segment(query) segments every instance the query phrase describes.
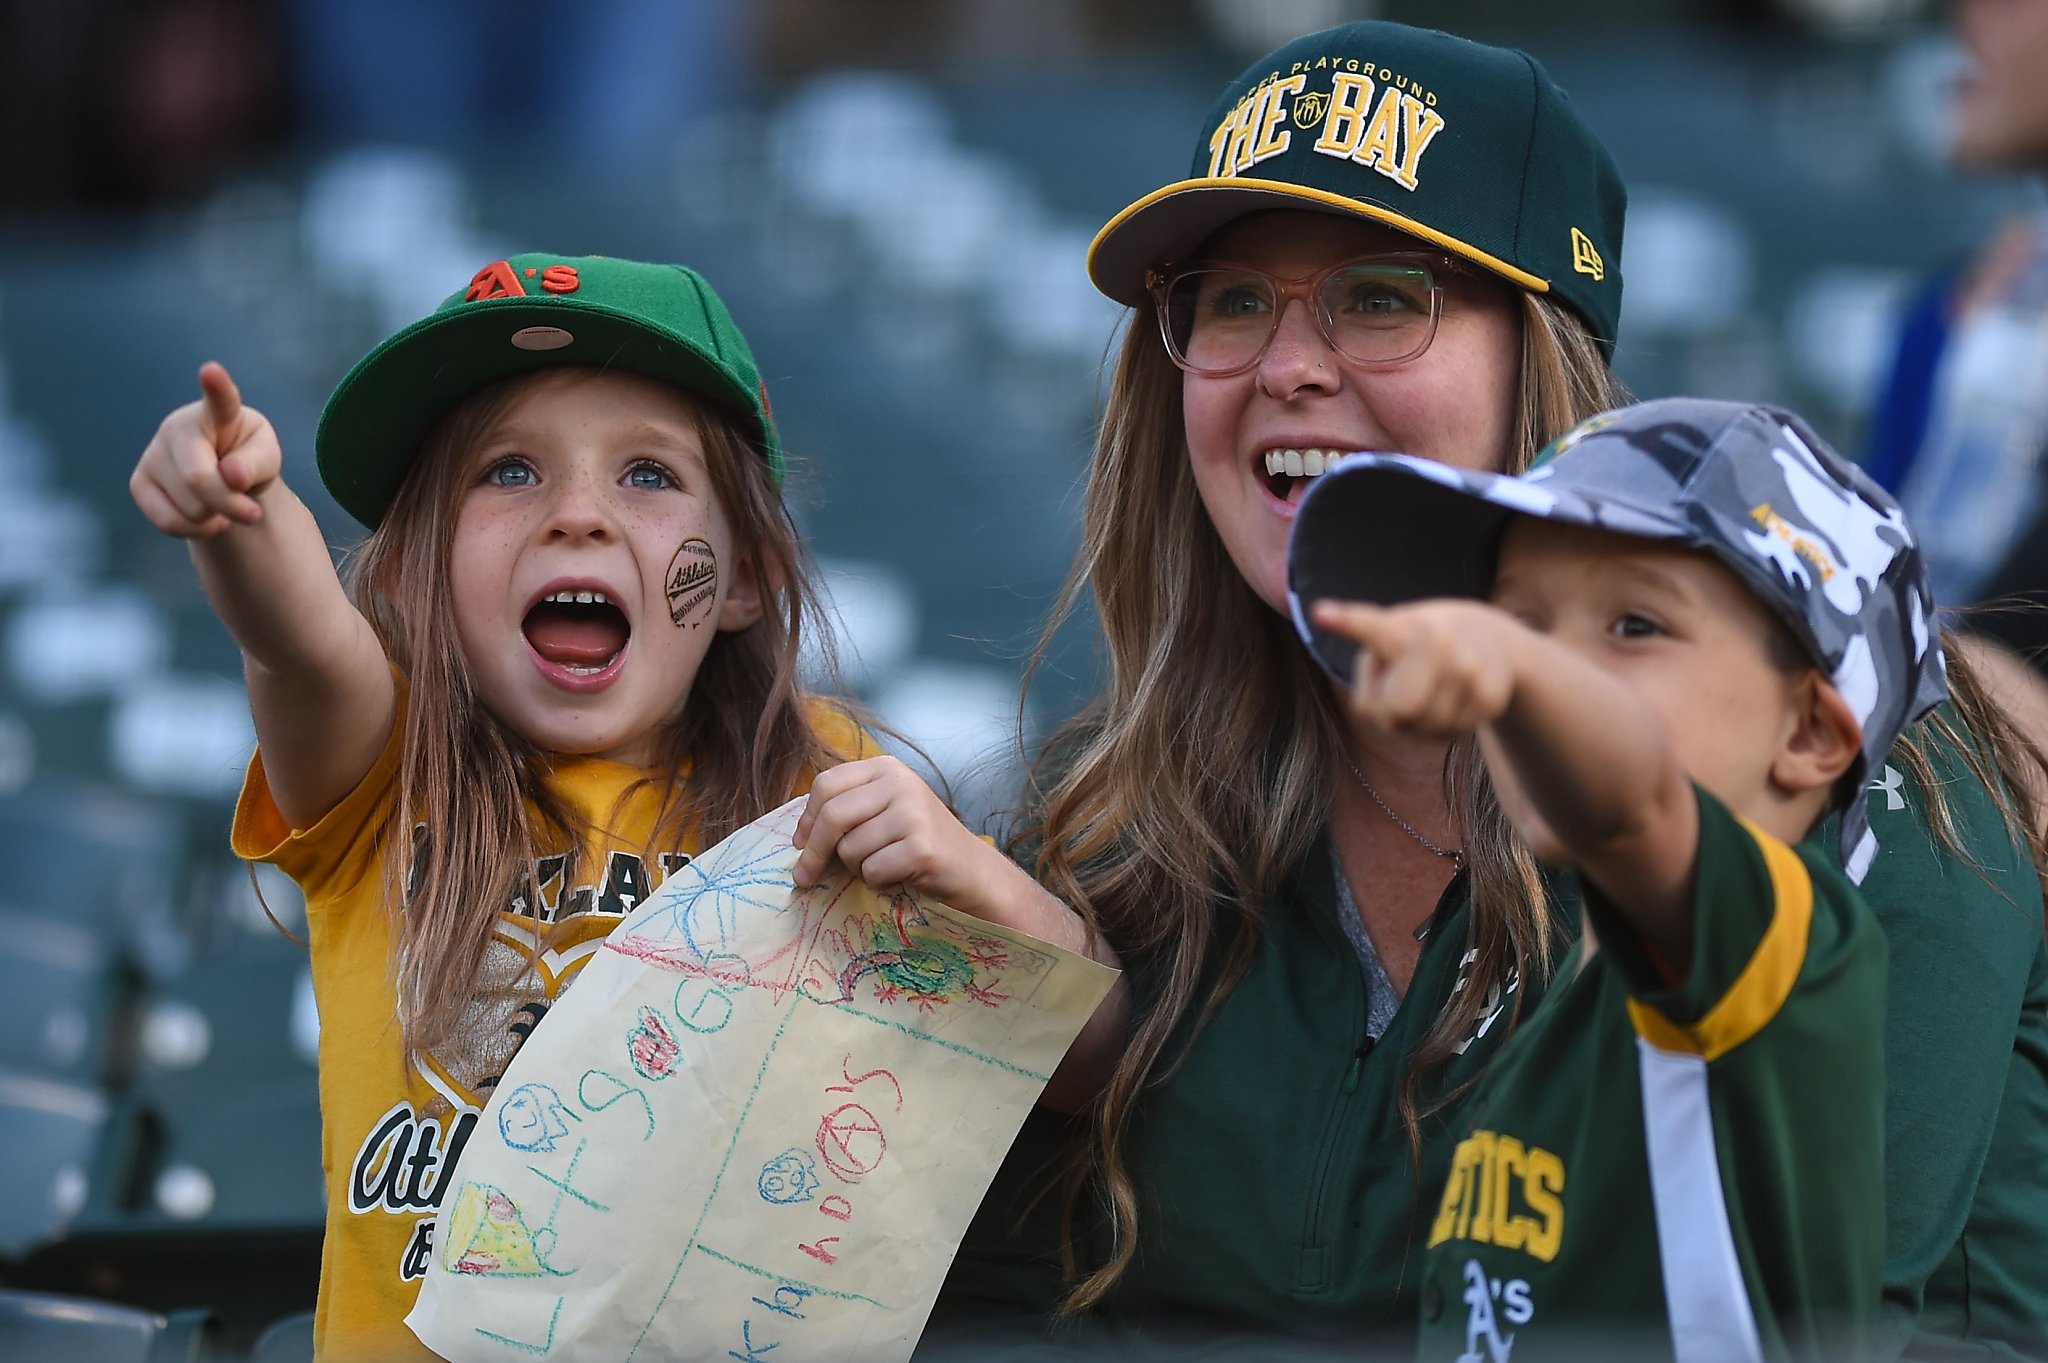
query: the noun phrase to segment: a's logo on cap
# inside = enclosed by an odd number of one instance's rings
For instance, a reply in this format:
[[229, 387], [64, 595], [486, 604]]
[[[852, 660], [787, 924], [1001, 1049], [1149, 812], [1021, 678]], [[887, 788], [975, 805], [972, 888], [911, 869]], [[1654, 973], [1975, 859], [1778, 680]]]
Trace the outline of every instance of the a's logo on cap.
[[[528, 292], [521, 280], [521, 272], [517, 271], [504, 259], [487, 265], [473, 276], [464, 297], [471, 302], [510, 296], [527, 296]], [[526, 267], [523, 272], [526, 279], [539, 278], [541, 288], [552, 295], [576, 292], [581, 287], [576, 267], [564, 264], [557, 264], [544, 267]]]
[[465, 301], [477, 301], [508, 296], [524, 296], [526, 292], [516, 273], [506, 260], [500, 260], [487, 265], [473, 276], [465, 295]]
[[1580, 228], [1572, 227], [1571, 233], [1573, 271], [1587, 275], [1596, 281], [1604, 280], [1605, 269], [1603, 260], [1590, 238]]

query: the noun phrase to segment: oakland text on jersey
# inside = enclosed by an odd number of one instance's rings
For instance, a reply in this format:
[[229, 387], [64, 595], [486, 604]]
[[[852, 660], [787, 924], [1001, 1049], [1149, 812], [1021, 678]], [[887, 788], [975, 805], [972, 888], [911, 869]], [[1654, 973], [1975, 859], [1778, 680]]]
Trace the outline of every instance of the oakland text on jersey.
[[409, 1102], [401, 1101], [393, 1105], [362, 1142], [353, 1161], [348, 1189], [350, 1209], [359, 1214], [380, 1211], [396, 1214], [431, 1212], [440, 1206], [448, 1176], [481, 1115], [473, 1110], [449, 1114], [450, 1120], [416, 1114]]
[[[623, 850], [608, 853], [601, 882], [578, 884], [580, 854], [573, 850], [539, 857], [516, 883], [504, 913], [549, 924], [576, 914], [589, 912], [623, 918], [645, 901], [660, 881], [690, 862], [690, 855], [665, 851], [657, 856], [661, 874], [651, 878], [643, 857]], [[413, 836], [414, 854], [408, 894], [416, 891], [429, 838], [425, 823], [415, 825]]]

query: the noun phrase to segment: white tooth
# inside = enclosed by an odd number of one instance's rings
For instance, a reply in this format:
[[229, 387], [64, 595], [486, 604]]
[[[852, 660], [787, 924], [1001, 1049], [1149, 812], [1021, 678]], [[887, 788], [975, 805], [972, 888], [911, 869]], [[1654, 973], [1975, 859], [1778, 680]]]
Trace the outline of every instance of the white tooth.
[[577, 591], [573, 597], [574, 601], [581, 604], [590, 604], [593, 600], [592, 594], [588, 591]]
[[1280, 474], [1284, 463], [1280, 450], [1269, 450], [1264, 457], [1266, 473], [1270, 476]]
[[601, 591], [593, 591], [591, 595], [595, 604], [610, 604], [605, 593]]
[[1325, 466], [1323, 451], [1311, 449], [1303, 452], [1303, 465], [1306, 476], [1313, 477], [1319, 476], [1324, 472]]
[[1284, 470], [1287, 475], [1294, 477], [1303, 476], [1304, 469], [1302, 452], [1297, 449], [1289, 449], [1284, 452]]

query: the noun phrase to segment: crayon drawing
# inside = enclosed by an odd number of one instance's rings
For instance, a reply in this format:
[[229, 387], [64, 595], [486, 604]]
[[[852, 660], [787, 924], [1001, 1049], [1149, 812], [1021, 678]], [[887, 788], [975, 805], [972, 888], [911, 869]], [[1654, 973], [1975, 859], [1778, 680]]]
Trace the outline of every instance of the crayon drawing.
[[792, 802], [679, 868], [615, 930], [515, 1056], [456, 1167], [463, 1182], [434, 1225], [433, 1264], [408, 1323], [431, 1350], [458, 1363], [500, 1363], [514, 1359], [682, 1360], [772, 1357], [775, 1363], [907, 1360], [980, 1195], [1054, 1066], [1114, 980], [1114, 971], [905, 892], [880, 893], [838, 872], [818, 886], [794, 887], [789, 837], [802, 803]]

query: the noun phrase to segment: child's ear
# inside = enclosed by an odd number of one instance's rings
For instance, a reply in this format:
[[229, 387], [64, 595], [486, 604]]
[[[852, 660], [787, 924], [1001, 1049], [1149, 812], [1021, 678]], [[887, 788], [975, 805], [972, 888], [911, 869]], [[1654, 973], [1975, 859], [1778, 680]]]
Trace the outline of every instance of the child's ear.
[[1837, 689], [1817, 671], [1807, 670], [1796, 683], [1793, 699], [1795, 723], [1780, 748], [1770, 775], [1782, 787], [1795, 792], [1831, 788], [1860, 756], [1862, 736], [1860, 723]]
[[718, 612], [716, 628], [721, 631], [736, 631], [748, 628], [759, 621], [763, 613], [764, 601], [761, 569], [754, 554], [743, 554], [738, 557], [729, 576], [729, 585]]

